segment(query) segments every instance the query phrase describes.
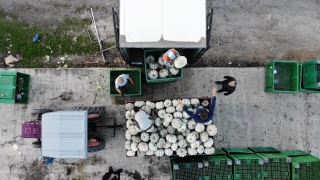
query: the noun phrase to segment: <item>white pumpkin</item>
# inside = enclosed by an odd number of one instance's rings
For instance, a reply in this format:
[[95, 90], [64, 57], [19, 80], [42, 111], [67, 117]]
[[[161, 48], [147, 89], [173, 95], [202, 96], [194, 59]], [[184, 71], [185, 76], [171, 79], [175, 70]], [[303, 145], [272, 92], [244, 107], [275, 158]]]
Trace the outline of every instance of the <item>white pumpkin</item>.
[[128, 129], [131, 134], [131, 135], [135, 135], [139, 133], [137, 130], [136, 132], [135, 125], [130, 125], [130, 127]]
[[197, 109], [198, 108], [193, 108], [193, 113], [196, 113]]
[[173, 116], [176, 118], [182, 118], [182, 113], [180, 112], [174, 112]]
[[134, 124], [132, 120], [127, 120], [126, 125], [127, 128], [131, 127], [129, 126], [133, 124]]
[[136, 124], [135, 127], [135, 128], [137, 132], [141, 132], [143, 131], [139, 128], [141, 127], [138, 127]]
[[207, 125], [207, 126], [211, 124], [212, 124], [212, 120], [209, 121], [203, 124], [206, 125]]
[[190, 129], [194, 129], [197, 123], [193, 120], [189, 120], [188, 123], [188, 128]]
[[162, 109], [158, 111], [158, 115], [160, 118], [164, 118], [164, 116], [166, 113], [167, 112], [163, 109]]
[[138, 136], [132, 136], [132, 141], [136, 143], [140, 143], [141, 142], [141, 138]]
[[175, 135], [169, 134], [167, 135], [166, 136], [166, 140], [171, 143], [176, 143], [177, 141], [177, 137]]
[[150, 143], [148, 144], [149, 150], [156, 151], [158, 149], [156, 144], [152, 142], [148, 142]]
[[189, 120], [187, 119], [182, 118], [181, 121], [187, 125], [187, 124]]
[[207, 132], [205, 131], [204, 131], [200, 133], [200, 138], [202, 142], [206, 142], [207, 141], [209, 137]]
[[182, 140], [180, 139], [184, 139], [184, 136], [182, 135], [177, 135], [177, 141]]
[[160, 101], [156, 103], [156, 109], [158, 109], [159, 110], [164, 108], [164, 104], [163, 101]]
[[178, 68], [182, 68], [187, 65], [187, 58], [184, 56], [178, 56], [174, 61], [174, 67]]
[[163, 148], [165, 146], [166, 142], [164, 138], [160, 138], [158, 142], [157, 143], [157, 147], [159, 148]]
[[158, 132], [157, 131], [157, 129], [152, 125], [147, 131], [147, 132], [152, 133]]
[[159, 157], [163, 156], [164, 154], [164, 149], [158, 149], [155, 151], [155, 155]]
[[212, 147], [208, 148], [205, 148], [204, 151], [205, 154], [214, 154], [215, 153], [215, 149]]
[[180, 139], [178, 143], [179, 147], [180, 147], [184, 148], [188, 146], [188, 142], [184, 139], [181, 139], [181, 141]]
[[205, 127], [203, 123], [197, 123], [195, 127], [195, 131], [199, 133], [203, 132], [205, 129]]
[[173, 101], [172, 99], [172, 106], [176, 107], [179, 103], [178, 100], [174, 99]]
[[199, 99], [193, 98], [194, 99], [190, 99], [190, 103], [193, 107], [197, 107], [200, 103]]
[[174, 76], [178, 74], [179, 73], [179, 69], [177, 69], [173, 67], [172, 66], [169, 70], [170, 74], [174, 75]]
[[207, 126], [206, 131], [208, 132], [209, 136], [213, 136], [217, 134], [217, 127], [215, 125], [211, 124]]
[[169, 75], [169, 71], [166, 69], [161, 69], [159, 72], [159, 77], [161, 78], [165, 78]]
[[171, 156], [173, 154], [173, 150], [168, 148], [166, 148], [165, 151], [165, 155], [167, 156]]
[[181, 127], [182, 125], [182, 121], [180, 119], [176, 118], [174, 118], [171, 123], [173, 128], [177, 129]]
[[134, 105], [131, 103], [127, 103], [125, 107], [127, 111], [131, 111], [133, 109]]
[[145, 132], [142, 132], [141, 135], [141, 140], [145, 142], [148, 142], [149, 140], [149, 136], [150, 138], [149, 133]]
[[155, 107], [156, 107], [154, 102], [147, 101], [146, 104], [147, 107], [148, 105], [151, 109], [155, 109]]
[[132, 141], [128, 140], [125, 142], [125, 149], [130, 150], [131, 150], [131, 145]]
[[193, 112], [193, 108], [192, 107], [188, 107], [188, 111]]
[[207, 107], [209, 105], [209, 101], [207, 100], [203, 100], [201, 104], [203, 107]]
[[204, 153], [204, 146], [203, 145], [199, 145], [201, 146], [197, 147], [197, 153], [200, 154]]
[[187, 150], [184, 148], [178, 148], [176, 151], [177, 155], [181, 157], [185, 157], [187, 154]]
[[176, 108], [174, 106], [170, 106], [166, 108], [166, 112], [169, 113], [174, 113]]
[[135, 151], [130, 150], [128, 151], [127, 152], [127, 156], [135, 156]]
[[166, 129], [166, 126], [165, 128], [162, 124], [157, 128], [159, 132], [160, 131], [163, 129]]
[[171, 147], [172, 150], [175, 151], [178, 149], [178, 144], [172, 144]]
[[132, 138], [132, 136], [129, 130], [126, 130], [125, 136], [127, 140], [131, 140]]
[[146, 154], [146, 152], [138, 150], [137, 153], [138, 157], [144, 157]]
[[146, 113], [150, 115], [151, 111], [151, 107], [147, 106], [142, 106], [142, 108], [141, 109], [145, 111], [146, 111]]
[[190, 143], [194, 143], [197, 139], [197, 135], [194, 131], [192, 132], [191, 133], [187, 135], [187, 141]]
[[138, 145], [138, 147], [139, 151], [146, 152], [148, 149], [148, 144], [144, 142], [140, 142]]
[[188, 150], [188, 154], [191, 155], [196, 155], [197, 154], [197, 150], [194, 148], [189, 147]]
[[192, 133], [194, 133], [197, 140], [199, 137], [199, 133], [195, 131], [192, 131]]
[[147, 64], [148, 64], [155, 61], [155, 57], [152, 55], [148, 55], [145, 60]]
[[163, 122], [163, 126], [168, 127], [170, 124], [171, 123], [165, 120]]
[[169, 125], [167, 128], [168, 133], [171, 134], [175, 134], [175, 127], [174, 129], [172, 125]]
[[170, 107], [172, 104], [171, 100], [168, 99], [164, 101], [164, 106], [166, 107]]
[[162, 131], [161, 129], [159, 133], [161, 138], [162, 136], [163, 138], [167, 136], [168, 132], [167, 129], [162, 129]]
[[164, 118], [165, 121], [171, 122], [173, 119], [173, 118], [172, 114], [166, 113], [168, 114], [165, 114], [163, 118]]
[[149, 149], [146, 153], [147, 156], [151, 156], [155, 154], [153, 153], [156, 152]]
[[138, 149], [138, 144], [134, 142], [132, 142], [131, 145], [131, 150], [133, 151], [137, 151]]
[[150, 79], [157, 79], [158, 78], [158, 74], [157, 70], [152, 70], [154, 69], [150, 70], [149, 69], [148, 76]]
[[154, 143], [158, 142], [159, 138], [159, 135], [156, 133], [152, 133], [150, 136], [150, 140], [153, 144]]
[[186, 123], [182, 123], [182, 124], [177, 130], [180, 132], [184, 132], [187, 128], [187, 127]]
[[189, 107], [191, 102], [190, 101], [189, 99], [183, 99], [182, 101], [184, 105], [185, 106]]
[[167, 141], [164, 147], [165, 148], [170, 148], [172, 143], [168, 142]]
[[209, 148], [213, 146], [213, 139], [212, 138], [208, 138], [208, 140], [207, 141], [203, 143], [204, 147]]
[[129, 120], [133, 119], [134, 117], [131, 113], [131, 111], [126, 111], [125, 117]]
[[159, 65], [163, 65], [161, 66], [165, 65], [165, 61], [163, 59], [163, 55], [161, 55], [158, 59], [158, 61]]
[[182, 113], [182, 117], [186, 119], [189, 119], [191, 117], [186, 113], [188, 112], [183, 111]]
[[186, 137], [189, 133], [190, 134], [191, 131], [188, 127], [183, 133], [182, 131], [182, 135]]
[[136, 101], [134, 104], [134, 106], [141, 107], [145, 105], [145, 102], [143, 101]]
[[131, 114], [134, 116], [136, 114], [134, 110], [131, 110]]
[[183, 110], [183, 108], [179, 103], [176, 107], [176, 111], [178, 112], [182, 112]]
[[158, 68], [158, 63], [156, 62], [150, 62], [149, 65], [150, 69], [155, 70]]
[[156, 118], [155, 121], [154, 121], [156, 126], [160, 126], [162, 122], [160, 118]]

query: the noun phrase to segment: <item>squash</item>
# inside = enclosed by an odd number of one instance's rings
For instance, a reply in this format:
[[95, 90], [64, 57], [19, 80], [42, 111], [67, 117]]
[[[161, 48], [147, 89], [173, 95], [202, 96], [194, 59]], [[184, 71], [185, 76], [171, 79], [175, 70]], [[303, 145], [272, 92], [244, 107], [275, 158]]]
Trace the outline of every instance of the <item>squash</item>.
[[191, 117], [186, 113], [188, 112], [183, 111], [182, 113], [182, 117], [186, 119], [189, 119]]
[[141, 142], [141, 138], [138, 136], [132, 136], [132, 141], [136, 143], [140, 143]]
[[194, 99], [190, 99], [190, 103], [193, 107], [197, 107], [200, 103], [199, 99], [193, 98]]
[[205, 127], [203, 123], [197, 123], [195, 127], [195, 131], [199, 133], [203, 132], [205, 129]]
[[155, 154], [153, 153], [156, 152], [149, 149], [146, 153], [147, 156], [151, 156]]
[[153, 144], [154, 143], [158, 142], [159, 138], [159, 135], [156, 133], [152, 133], [150, 136], [150, 140]]
[[200, 154], [204, 153], [204, 146], [203, 145], [199, 145], [201, 146], [197, 147], [197, 153]]
[[186, 129], [183, 133], [182, 131], [182, 135], [186, 137], [191, 131], [190, 129], [186, 128]]
[[149, 140], [149, 136], [150, 138], [149, 133], [145, 132], [142, 132], [141, 135], [141, 140], [145, 142], [148, 142]]
[[187, 119], [182, 118], [181, 120], [183, 124], [184, 122], [187, 126], [187, 124], [189, 120]]
[[168, 127], [170, 124], [171, 123], [165, 120], [163, 122], [163, 126]]
[[160, 118], [156, 118], [154, 122], [154, 123], [156, 126], [160, 126], [162, 123], [161, 119]]
[[209, 121], [203, 124], [206, 125], [207, 125], [207, 126], [211, 124], [212, 124], [212, 120]]
[[180, 112], [174, 112], [173, 116], [176, 118], [182, 118], [182, 113]]
[[166, 112], [169, 113], [174, 113], [176, 108], [174, 106], [170, 106], [166, 108]]
[[155, 128], [152, 124], [151, 126], [146, 132], [152, 133], [156, 133], [157, 132], [157, 128]]
[[134, 110], [131, 110], [131, 114], [134, 116], [136, 114]]
[[163, 109], [162, 109], [158, 111], [158, 117], [160, 118], [164, 118], [164, 116], [166, 113], [167, 112]]
[[199, 147], [201, 143], [199, 142], [201, 141], [195, 141], [195, 142], [190, 144], [191, 149], [192, 148], [196, 148]]
[[164, 106], [166, 107], [170, 107], [172, 104], [171, 100], [168, 99], [164, 101]]
[[155, 57], [152, 55], [148, 55], [145, 60], [147, 64], [151, 64], [150, 63], [155, 61]]
[[196, 155], [197, 154], [197, 150], [194, 148], [189, 147], [188, 150], [188, 154], [191, 155]]
[[174, 61], [174, 67], [177, 68], [183, 68], [186, 64], [187, 66], [187, 58], [184, 56], [178, 56]]
[[215, 150], [213, 147], [209, 147], [211, 148], [205, 148], [204, 150], [205, 154], [214, 154]]
[[125, 149], [130, 150], [131, 150], [131, 145], [132, 141], [128, 140], [125, 142]]
[[146, 113], [150, 115], [151, 111], [151, 108], [148, 106], [142, 106], [142, 108], [141, 109], [145, 111], [146, 111]]
[[178, 148], [176, 151], [177, 155], [181, 157], [185, 157], [187, 154], [187, 150], [184, 148]]
[[138, 149], [143, 152], [146, 152], [148, 149], [148, 144], [144, 142], [140, 142], [138, 145]]
[[135, 125], [130, 125], [130, 127], [128, 129], [131, 134], [131, 135], [135, 135], [139, 133], [137, 130], [136, 132]]
[[204, 131], [200, 133], [200, 138], [202, 142], [206, 142], [207, 141], [209, 137], [207, 132], [205, 131]]
[[157, 70], [149, 70], [148, 73], [148, 77], [151, 79], [157, 79], [158, 78], [158, 74]]
[[155, 155], [159, 157], [163, 156], [164, 154], [164, 149], [158, 149], [155, 151]]
[[213, 136], [217, 134], [217, 127], [215, 125], [211, 124], [207, 126], [206, 131], [208, 132], [209, 136]]
[[194, 129], [197, 123], [193, 120], [189, 120], [188, 123], [188, 128], [190, 129]]
[[197, 140], [197, 136], [196, 132], [192, 131], [194, 132], [191, 132], [191, 133], [187, 135], [187, 140], [189, 143], [193, 143]]
[[163, 117], [165, 121], [171, 122], [173, 119], [173, 118], [172, 114], [167, 113], [167, 115], [166, 113]]
[[166, 136], [166, 140], [171, 143], [176, 143], [177, 141], [177, 139], [175, 135], [169, 134], [167, 135]]
[[127, 103], [125, 107], [127, 111], [131, 111], [133, 109], [134, 105], [131, 103]]
[[163, 55], [161, 55], [158, 59], [158, 64], [162, 66], [165, 65], [165, 61], [163, 59]]
[[183, 108], [179, 103], [176, 107], [176, 111], [178, 112], [182, 112], [183, 110]]
[[172, 125], [169, 125], [167, 128], [168, 133], [171, 134], [175, 134], [175, 127], [174, 129]]
[[212, 138], [208, 138], [208, 140], [207, 141], [203, 143], [204, 147], [209, 148], [213, 146], [213, 139]]
[[183, 99], [182, 101], [184, 105], [184, 106], [189, 107], [191, 102], [190, 101], [189, 99]]
[[163, 138], [167, 136], [168, 132], [167, 129], [162, 129], [159, 133], [161, 138], [162, 136]]
[[156, 106], [154, 102], [147, 101], [146, 104], [147, 107], [148, 105], [151, 109], [155, 109]]
[[195, 131], [192, 131], [192, 133], [194, 133], [197, 140], [199, 137], [199, 133]]
[[138, 144], [134, 142], [132, 142], [131, 145], [131, 150], [133, 151], [137, 151], [138, 149]]
[[172, 143], [168, 142], [167, 141], [164, 147], [165, 148], [170, 148]]
[[127, 151], [127, 156], [135, 156], [135, 152], [131, 150]]
[[158, 149], [156, 144], [152, 142], [148, 142], [150, 143], [148, 144], [149, 150], [156, 151]]
[[126, 130], [125, 136], [127, 140], [131, 140], [132, 138], [132, 136], [129, 130]]
[[141, 132], [143, 131], [139, 128], [141, 127], [138, 127], [136, 124], [135, 127], [135, 128], [137, 132]]
[[179, 103], [178, 104], [178, 100], [174, 99], [173, 101], [172, 99], [172, 106], [176, 107]]
[[163, 101], [160, 101], [156, 103], [156, 109], [158, 109], [159, 110], [164, 108], [164, 104]]
[[187, 128], [187, 127], [186, 123], [182, 123], [182, 124], [177, 130], [180, 132], [184, 132]]
[[157, 147], [159, 148], [163, 148], [165, 146], [166, 142], [164, 138], [160, 138], [158, 142], [157, 143]]
[[161, 78], [165, 78], [169, 75], [169, 71], [166, 69], [161, 69], [159, 72], [159, 77]]
[[138, 150], [137, 153], [138, 157], [144, 157], [146, 154], [146, 152]]
[[182, 135], [177, 135], [177, 141], [182, 140], [180, 139], [184, 139], [184, 136]]
[[174, 76], [178, 74], [179, 73], [179, 69], [177, 69], [173, 67], [172, 66], [169, 70], [170, 74]]
[[158, 63], [156, 62], [150, 62], [149, 67], [151, 68], [149, 69], [156, 70], [158, 67]]
[[175, 151], [178, 149], [178, 144], [172, 144], [171, 147], [172, 150]]
[[203, 100], [201, 104], [203, 107], [207, 107], [209, 105], [209, 101], [207, 100]]
[[174, 118], [171, 123], [173, 128], [177, 129], [181, 127], [182, 125], [182, 121], [180, 119], [176, 118]]
[[164, 153], [165, 153], [166, 156], [171, 156], [173, 154], [173, 150], [168, 148], [166, 148]]
[[133, 119], [134, 117], [131, 113], [131, 111], [126, 111], [125, 117], [129, 120]]
[[193, 113], [196, 113], [197, 112], [197, 108], [193, 108]]
[[178, 143], [179, 147], [180, 147], [184, 148], [188, 146], [188, 142], [184, 139], [181, 139], [181, 141], [180, 139]]
[[134, 104], [134, 106], [141, 107], [145, 105], [145, 102], [143, 101], [136, 101]]
[[126, 125], [127, 129], [131, 126], [129, 125], [133, 125], [134, 124], [132, 120], [127, 120]]

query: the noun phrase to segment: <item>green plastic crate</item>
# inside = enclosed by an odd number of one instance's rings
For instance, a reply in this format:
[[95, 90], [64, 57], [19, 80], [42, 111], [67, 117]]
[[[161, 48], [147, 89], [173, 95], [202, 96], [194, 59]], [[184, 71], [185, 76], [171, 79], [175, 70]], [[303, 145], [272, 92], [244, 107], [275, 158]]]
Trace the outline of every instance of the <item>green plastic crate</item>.
[[302, 65], [299, 65], [299, 92], [312, 93], [320, 93], [320, 90], [318, 89], [305, 89], [303, 83], [304, 82], [302, 70]]
[[320, 60], [311, 60], [313, 61], [306, 62], [302, 64], [302, 84], [305, 89], [319, 89], [320, 91]]
[[170, 168], [171, 172], [172, 180], [203, 180], [203, 164], [201, 160], [196, 156], [191, 156], [193, 157], [185, 157], [181, 158], [181, 157], [174, 158], [170, 158]]
[[281, 151], [272, 147], [249, 147], [248, 149], [255, 153], [280, 153]]
[[[144, 53], [144, 68], [145, 72], [146, 80], [148, 83], [156, 83], [167, 82], [171, 82], [176, 81], [183, 78], [183, 68], [180, 69], [179, 73], [175, 76], [170, 75], [172, 76], [170, 77], [164, 78], [150, 79], [148, 76], [148, 71], [147, 69], [149, 68], [148, 65], [145, 60], [148, 55], [152, 55], [154, 56], [156, 61], [158, 61], [158, 58], [169, 49], [155, 49], [153, 50], [145, 50]], [[181, 50], [179, 49], [176, 50], [181, 54]]]
[[[299, 92], [298, 86], [299, 80], [299, 66], [298, 62], [274, 60], [275, 61], [269, 62], [266, 66], [266, 77], [265, 92], [284, 93], [294, 93]], [[274, 73], [276, 69], [277, 73]]]
[[303, 156], [297, 156], [291, 157], [292, 163], [291, 170], [291, 174], [292, 180], [319, 180], [320, 178], [320, 159], [314, 156], [310, 155], [307, 155]]
[[222, 148], [222, 150], [226, 152], [227, 156], [229, 156], [231, 154], [253, 154], [253, 152], [246, 148]]
[[233, 179], [236, 180], [252, 180], [263, 179], [263, 175], [264, 161], [263, 159], [254, 154], [232, 154], [228, 157], [233, 160]]
[[224, 152], [221, 148], [216, 148], [215, 151], [214, 155], [217, 156], [226, 156], [225, 150]]
[[264, 170], [263, 175], [264, 179], [269, 180], [290, 180], [290, 174], [291, 158], [279, 153], [257, 153], [255, 154], [264, 160]]
[[141, 70], [139, 69], [126, 69], [122, 70], [110, 70], [110, 96], [120, 96], [120, 95], [116, 89], [115, 85], [115, 81], [118, 76], [122, 74], [129, 74], [129, 77], [131, 77], [135, 84], [135, 87], [133, 87], [129, 81], [128, 79], [128, 83], [124, 86], [127, 88], [128, 92], [126, 92], [125, 91], [124, 96], [137, 96], [141, 95], [142, 88], [141, 79]]
[[1, 71], [0, 74], [0, 103], [15, 104], [27, 104], [29, 100], [29, 93], [30, 79], [30, 75], [18, 72], [8, 71]]
[[215, 156], [199, 156], [199, 157], [203, 163], [203, 170], [204, 180], [231, 180], [233, 176], [232, 171], [232, 160], [224, 156], [219, 156], [213, 155]]
[[287, 151], [281, 151], [281, 155], [282, 154], [289, 157], [297, 156], [310, 155], [310, 154], [304, 151], [300, 150], [291, 150]]

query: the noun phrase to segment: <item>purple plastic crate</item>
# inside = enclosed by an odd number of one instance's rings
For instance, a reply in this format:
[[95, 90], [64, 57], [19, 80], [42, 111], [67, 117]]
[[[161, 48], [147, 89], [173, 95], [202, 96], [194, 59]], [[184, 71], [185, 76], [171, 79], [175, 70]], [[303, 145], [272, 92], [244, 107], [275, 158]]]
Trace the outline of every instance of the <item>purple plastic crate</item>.
[[38, 122], [33, 121], [29, 122], [26, 122], [22, 124], [22, 137], [25, 138], [41, 138], [41, 122]]

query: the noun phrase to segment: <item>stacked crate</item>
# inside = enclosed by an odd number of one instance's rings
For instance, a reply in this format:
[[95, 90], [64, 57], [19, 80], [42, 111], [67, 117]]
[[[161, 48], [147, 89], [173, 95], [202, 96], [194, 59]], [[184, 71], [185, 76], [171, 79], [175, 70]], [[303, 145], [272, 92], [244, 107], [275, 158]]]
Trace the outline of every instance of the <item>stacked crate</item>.
[[182, 158], [180, 157], [176, 157], [170, 158], [171, 174], [172, 179], [175, 180], [203, 180], [203, 164], [201, 160], [196, 156], [191, 156]]
[[320, 60], [313, 60], [308, 62], [299, 65], [300, 78], [299, 83], [299, 90], [300, 92], [315, 93], [320, 93]]

